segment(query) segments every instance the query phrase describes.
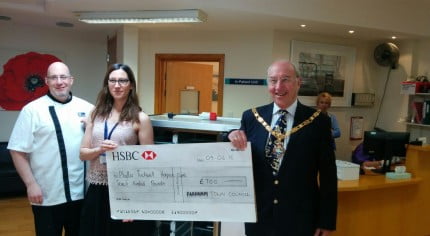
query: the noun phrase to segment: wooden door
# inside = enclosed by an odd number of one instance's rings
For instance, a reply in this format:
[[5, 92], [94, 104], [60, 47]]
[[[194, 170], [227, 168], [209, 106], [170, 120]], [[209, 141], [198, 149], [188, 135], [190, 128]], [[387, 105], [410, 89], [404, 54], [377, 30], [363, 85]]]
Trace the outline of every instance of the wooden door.
[[217, 87], [215, 99], [217, 100], [212, 103], [217, 108], [211, 111], [216, 111], [218, 116], [222, 116], [223, 108], [223, 98], [224, 62], [225, 54], [155, 54], [155, 72], [154, 105], [154, 110], [155, 114], [162, 114], [166, 112], [166, 80], [167, 62], [208, 62], [217, 63], [218, 70], [218, 74], [215, 74], [213, 78], [213, 86]]
[[166, 71], [166, 89], [165, 112], [172, 112], [176, 114], [180, 114], [180, 91], [188, 88], [199, 91], [199, 99], [198, 113], [211, 111], [212, 97], [212, 88], [213, 66], [203, 64], [188, 62], [168, 61]]

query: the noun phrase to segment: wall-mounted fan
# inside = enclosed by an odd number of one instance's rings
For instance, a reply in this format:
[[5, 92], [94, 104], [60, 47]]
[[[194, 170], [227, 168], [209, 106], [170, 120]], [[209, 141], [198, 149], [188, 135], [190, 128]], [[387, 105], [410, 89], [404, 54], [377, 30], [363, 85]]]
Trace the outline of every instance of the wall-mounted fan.
[[384, 102], [385, 94], [387, 89], [387, 85], [389, 81], [390, 77], [390, 73], [392, 69], [396, 69], [398, 65], [399, 55], [399, 50], [397, 46], [395, 44], [391, 43], [382, 43], [375, 48], [374, 53], [374, 58], [377, 63], [378, 64], [385, 67], [389, 66], [390, 67], [388, 71], [387, 77], [385, 81], [384, 88], [380, 102], [374, 126], [376, 129], [379, 117], [379, 116], [383, 102]]
[[377, 63], [382, 66], [389, 66], [393, 69], [397, 68], [399, 57], [399, 51], [398, 47], [394, 44], [392, 43], [382, 43], [375, 48], [374, 53], [374, 58]]

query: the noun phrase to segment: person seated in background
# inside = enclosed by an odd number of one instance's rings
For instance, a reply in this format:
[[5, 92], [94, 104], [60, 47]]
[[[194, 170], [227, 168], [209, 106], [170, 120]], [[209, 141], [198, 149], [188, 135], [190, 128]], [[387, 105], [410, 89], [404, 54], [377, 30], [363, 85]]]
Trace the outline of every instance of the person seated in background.
[[352, 159], [352, 162], [360, 165], [361, 169], [378, 169], [382, 167], [382, 161], [373, 160], [370, 156], [364, 153], [363, 148], [363, 142], [361, 142], [355, 149], [352, 154], [351, 161]]
[[341, 132], [339, 127], [338, 122], [334, 114], [328, 113], [328, 109], [331, 107], [331, 103], [332, 97], [328, 92], [321, 92], [317, 97], [316, 101], [316, 105], [317, 109], [321, 110], [322, 113], [324, 113], [330, 117], [331, 121], [331, 131], [333, 140], [332, 141], [332, 145], [334, 149], [336, 151], [336, 147], [334, 139], [339, 137], [341, 136]]

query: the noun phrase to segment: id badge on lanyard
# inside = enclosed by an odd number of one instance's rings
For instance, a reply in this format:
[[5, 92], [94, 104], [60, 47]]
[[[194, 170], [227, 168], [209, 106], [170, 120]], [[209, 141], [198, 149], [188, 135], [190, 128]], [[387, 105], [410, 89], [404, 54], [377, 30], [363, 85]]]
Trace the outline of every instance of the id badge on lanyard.
[[[110, 131], [109, 133], [108, 130], [107, 120], [105, 120], [104, 131], [104, 140], [110, 140], [111, 137], [114, 130], [117, 126], [120, 123], [118, 122], [114, 125]], [[99, 157], [100, 163], [102, 164], [106, 164], [106, 153], [102, 153]]]

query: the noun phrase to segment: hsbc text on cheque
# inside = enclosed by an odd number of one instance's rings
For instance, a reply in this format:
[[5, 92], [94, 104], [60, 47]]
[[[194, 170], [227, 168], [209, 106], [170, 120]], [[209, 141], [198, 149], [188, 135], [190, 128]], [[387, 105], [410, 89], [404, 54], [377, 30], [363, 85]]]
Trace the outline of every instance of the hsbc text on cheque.
[[199, 143], [192, 144], [133, 145], [121, 146], [111, 152], [107, 152], [107, 164], [111, 213], [112, 218], [117, 219], [171, 220], [180, 221], [216, 221], [239, 222], [256, 222], [254, 186], [250, 145], [244, 150], [237, 150], [229, 143]]

